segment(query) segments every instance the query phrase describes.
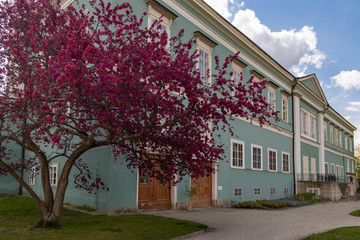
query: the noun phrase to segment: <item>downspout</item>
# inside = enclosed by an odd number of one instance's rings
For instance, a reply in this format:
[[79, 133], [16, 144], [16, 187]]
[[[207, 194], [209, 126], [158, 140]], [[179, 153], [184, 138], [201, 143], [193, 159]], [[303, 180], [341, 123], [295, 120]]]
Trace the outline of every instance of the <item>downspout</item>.
[[[295, 155], [294, 157], [295, 149], [295, 136], [293, 135], [292, 145], [293, 165], [293, 172], [294, 190], [294, 194], [296, 194], [296, 190], [297, 186], [296, 178], [295, 173], [296, 175], [295, 162]], [[292, 130], [293, 134], [295, 134], [294, 123], [294, 100], [293, 93], [296, 86], [298, 82], [298, 78], [296, 77], [294, 78], [295, 82], [293, 86], [292, 84], [291, 92], [292, 104]]]

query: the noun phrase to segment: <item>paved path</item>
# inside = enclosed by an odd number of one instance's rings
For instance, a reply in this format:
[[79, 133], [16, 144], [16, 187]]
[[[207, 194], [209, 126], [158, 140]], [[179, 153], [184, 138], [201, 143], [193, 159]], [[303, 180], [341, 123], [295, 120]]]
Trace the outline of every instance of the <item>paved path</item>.
[[360, 201], [350, 201], [346, 202], [332, 202], [279, 210], [236, 209], [228, 208], [201, 208], [195, 209], [191, 212], [187, 212], [183, 210], [177, 211], [170, 210], [166, 211], [152, 212], [151, 214], [194, 221], [208, 225], [210, 231], [200, 235], [189, 238], [189, 240], [209, 240], [213, 239], [220, 240], [225, 240], [229, 239], [234, 240], [264, 240], [297, 240], [307, 236], [313, 233], [318, 233], [345, 226], [360, 226], [360, 217], [356, 217], [349, 215], [350, 212], [360, 209]]

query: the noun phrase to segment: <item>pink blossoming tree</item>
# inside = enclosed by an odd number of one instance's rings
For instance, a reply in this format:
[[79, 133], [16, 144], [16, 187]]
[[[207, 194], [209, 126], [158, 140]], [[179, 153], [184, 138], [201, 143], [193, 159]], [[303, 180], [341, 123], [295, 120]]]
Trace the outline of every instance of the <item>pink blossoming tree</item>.
[[[102, 1], [90, 0], [90, 12], [78, 4], [64, 9], [60, 8], [59, 2], [51, 5], [49, 0], [28, 1], [24, 0], [4, 1], [0, 3], [1, 46], [0, 51], [1, 76], [3, 85], [0, 100], [1, 157], [0, 162], [0, 175], [11, 174], [35, 200], [43, 214], [43, 226], [58, 225], [71, 169], [77, 167], [79, 172], [74, 180], [78, 185], [90, 191], [103, 185], [101, 179], [91, 179], [85, 160], [79, 161], [82, 154], [91, 149], [111, 145], [115, 156], [125, 156], [128, 167], [176, 183], [174, 176], [190, 175], [197, 177], [213, 171], [212, 164], [223, 158], [224, 151], [220, 143], [215, 142], [210, 132], [224, 129], [234, 117], [257, 118], [261, 124], [268, 123], [270, 117], [277, 115], [269, 107], [261, 93], [265, 82], [241, 82], [236, 85], [227, 71], [231, 62], [235, 56], [226, 58], [222, 66], [216, 58], [216, 73], [212, 75], [212, 86], [203, 85], [197, 67], [198, 52], [194, 49], [194, 40], [182, 41], [182, 31], [171, 39], [164, 33], [144, 27], [144, 15], [136, 18], [129, 3], [113, 6]], [[36, 168], [41, 178], [44, 202], [19, 175], [19, 168], [29, 172], [32, 167]], [[50, 182], [49, 167], [51, 162], [59, 158], [65, 159], [54, 195]], [[27, 151], [26, 157], [15, 161], [11, 156], [14, 143]]]

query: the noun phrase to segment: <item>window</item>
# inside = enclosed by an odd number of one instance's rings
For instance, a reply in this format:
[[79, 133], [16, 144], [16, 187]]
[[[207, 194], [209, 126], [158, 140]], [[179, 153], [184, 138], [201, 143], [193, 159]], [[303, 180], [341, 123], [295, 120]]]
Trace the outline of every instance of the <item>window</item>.
[[269, 85], [268, 86], [268, 102], [270, 106], [270, 108], [272, 108], [275, 112], [276, 110], [276, 90], [272, 87]]
[[202, 83], [207, 85], [211, 85], [211, 54], [213, 49], [216, 45], [217, 44], [200, 32], [195, 32], [194, 34], [197, 39], [197, 48], [199, 56], [198, 59], [198, 66]]
[[327, 123], [328, 122], [324, 121], [324, 140], [327, 141], [328, 141], [327, 128]]
[[330, 130], [329, 128], [330, 133], [329, 131], [330, 142], [333, 143], [334, 142], [333, 135], [333, 125], [330, 124]]
[[342, 149], [343, 145], [343, 140], [342, 142], [343, 137], [343, 133], [340, 129], [339, 134], [339, 145]]
[[335, 175], [335, 165], [333, 164], [331, 164], [331, 174], [334, 175]]
[[314, 116], [310, 115], [310, 137], [315, 138], [316, 138], [316, 118]]
[[329, 171], [328, 167], [329, 167], [328, 163], [326, 161], [325, 163], [325, 175], [328, 175]]
[[338, 128], [336, 127], [335, 126], [334, 137], [335, 138], [334, 143], [336, 145], [338, 145]]
[[58, 168], [59, 164], [52, 164], [54, 163], [50, 164], [49, 170], [50, 180], [50, 184], [52, 187], [56, 187], [57, 186], [58, 178]]
[[344, 176], [344, 167], [342, 166], [340, 166], [340, 177], [343, 178]]
[[259, 196], [261, 194], [260, 189], [261, 188], [254, 188], [254, 194], [255, 196]]
[[284, 153], [283, 151], [282, 156], [282, 162], [283, 172], [289, 173], [290, 171], [290, 164], [289, 157], [289, 153]]
[[29, 185], [35, 185], [35, 177], [36, 169], [37, 168], [33, 167], [29, 170]]
[[302, 111], [301, 112], [301, 130], [302, 134], [307, 135], [308, 135], [308, 114], [306, 112]]
[[284, 195], [288, 195], [289, 191], [289, 189], [288, 188], [284, 188]]
[[233, 140], [232, 138], [231, 143], [231, 167], [238, 168], [244, 168], [244, 142], [239, 141], [237, 140]]
[[275, 195], [276, 193], [276, 189], [274, 188], [270, 188], [270, 195]]
[[339, 173], [339, 165], [336, 165], [336, 177], [338, 178], [340, 176]]
[[347, 159], [347, 172], [351, 172], [350, 171], [349, 159]]
[[252, 145], [252, 163], [252, 169], [257, 170], [262, 170], [262, 147], [260, 146]]
[[234, 188], [234, 196], [241, 196], [242, 194], [242, 189], [240, 188]]
[[[237, 86], [240, 82], [242, 79], [242, 73], [243, 69], [238, 65], [233, 63], [232, 66], [232, 72], [233, 74], [232, 79], [234, 82], [234, 86]], [[232, 94], [235, 95], [235, 91], [233, 91]]]
[[344, 137], [345, 137], [344, 143], [345, 141], [345, 150], [348, 150], [348, 136], [346, 133]]
[[319, 196], [320, 194], [320, 188], [307, 188], [307, 193], [317, 193], [315, 194]]
[[288, 122], [288, 97], [284, 96], [282, 98], [282, 120], [286, 122]]
[[268, 149], [268, 162], [269, 166], [268, 167], [269, 171], [277, 171], [277, 151], [274, 149]]
[[316, 117], [309, 112], [305, 111], [306, 110], [301, 110], [301, 130], [302, 136], [309, 137], [313, 139], [316, 139]]
[[351, 153], [353, 150], [353, 138], [351, 135], [349, 138], [349, 147]]

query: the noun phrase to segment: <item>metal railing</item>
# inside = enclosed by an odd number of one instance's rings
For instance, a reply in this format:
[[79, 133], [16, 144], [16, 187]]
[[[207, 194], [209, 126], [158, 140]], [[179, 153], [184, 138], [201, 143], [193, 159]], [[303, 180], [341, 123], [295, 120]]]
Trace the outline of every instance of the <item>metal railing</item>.
[[298, 181], [302, 181], [321, 182], [346, 182], [346, 178], [344, 177], [339, 177], [333, 174], [318, 174], [304, 173], [300, 173], [298, 174], [297, 175], [297, 179]]

